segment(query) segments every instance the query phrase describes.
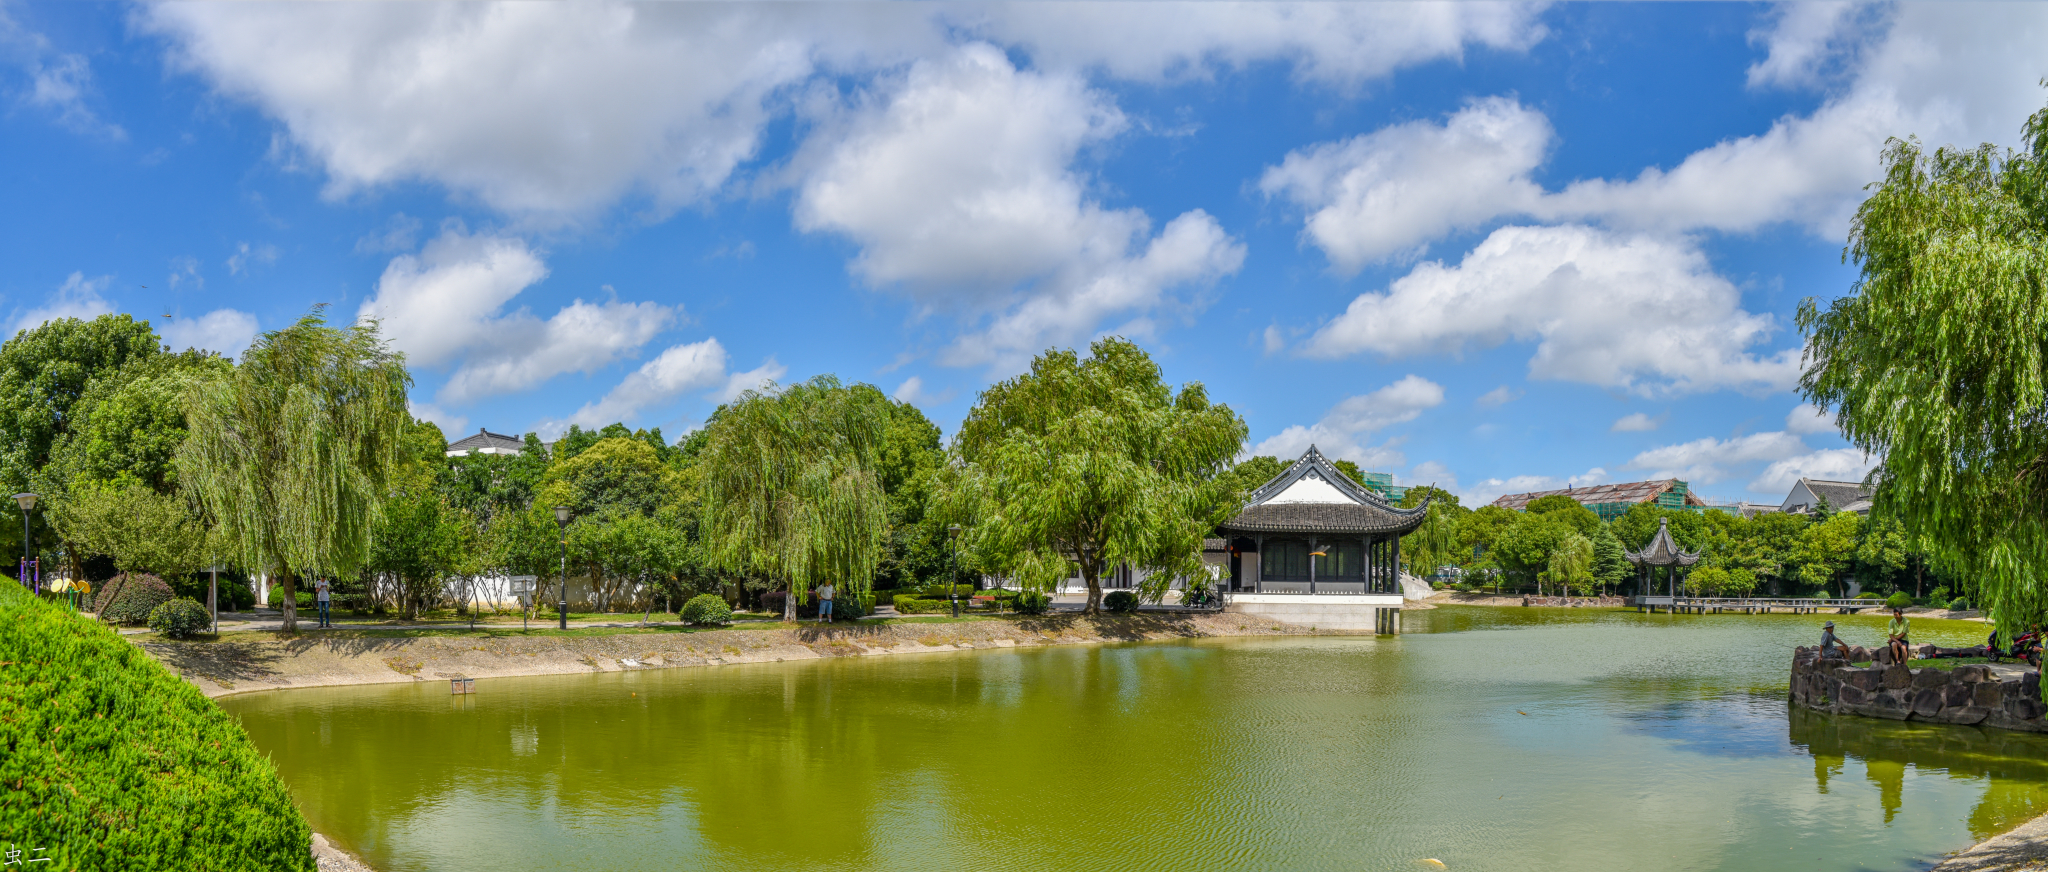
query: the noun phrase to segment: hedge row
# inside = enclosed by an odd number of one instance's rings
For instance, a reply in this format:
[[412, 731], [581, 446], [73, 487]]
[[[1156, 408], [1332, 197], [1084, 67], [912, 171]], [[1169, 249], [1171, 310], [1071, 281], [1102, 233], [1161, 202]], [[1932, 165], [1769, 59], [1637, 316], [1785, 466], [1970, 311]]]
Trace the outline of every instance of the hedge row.
[[22, 859], [51, 858], [32, 867], [47, 872], [78, 870], [313, 870], [309, 828], [268, 759], [253, 746], [240, 726], [198, 691], [111, 630], [28, 593], [19, 584], [0, 576], [0, 825], [0, 840], [24, 851]]

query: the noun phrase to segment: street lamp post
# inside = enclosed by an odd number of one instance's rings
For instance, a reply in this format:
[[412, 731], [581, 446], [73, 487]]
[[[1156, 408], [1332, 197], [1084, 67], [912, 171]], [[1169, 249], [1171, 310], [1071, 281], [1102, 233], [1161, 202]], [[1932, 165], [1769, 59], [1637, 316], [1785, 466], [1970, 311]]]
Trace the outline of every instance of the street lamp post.
[[957, 596], [958, 575], [957, 566], [957, 540], [962, 528], [957, 523], [948, 526], [949, 538], [949, 559], [951, 575], [948, 587], [949, 593], [949, 600], [953, 617], [958, 618], [961, 614]]
[[567, 610], [566, 593], [566, 528], [570, 518], [570, 509], [566, 506], [557, 506], [553, 509], [559, 527], [562, 531], [561, 546], [561, 588], [558, 603], [559, 629], [567, 630], [566, 619]]
[[218, 617], [217, 578], [220, 567], [216, 559], [210, 566], [209, 599], [208, 607], [211, 613], [213, 634], [218, 636]]
[[[33, 571], [34, 553], [30, 516], [40, 496], [34, 493], [19, 493], [14, 496], [22, 512], [23, 520], [24, 548], [20, 582], [34, 588], [30, 575]], [[33, 580], [40, 582], [39, 577]]]

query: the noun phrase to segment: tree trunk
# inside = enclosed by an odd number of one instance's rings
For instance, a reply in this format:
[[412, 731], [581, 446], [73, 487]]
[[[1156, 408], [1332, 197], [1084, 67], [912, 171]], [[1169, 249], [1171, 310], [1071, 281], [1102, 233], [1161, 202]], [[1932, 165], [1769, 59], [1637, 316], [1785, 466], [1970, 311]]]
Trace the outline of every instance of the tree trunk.
[[785, 597], [785, 608], [783, 617], [783, 621], [788, 622], [794, 622], [796, 618], [795, 613], [795, 607], [794, 584], [785, 585], [786, 596]]
[[1923, 568], [1918, 560], [1915, 560], [1916, 567], [1915, 580], [1915, 597], [1917, 598], [1923, 595], [1922, 591], [1923, 581]]
[[280, 596], [282, 613], [281, 631], [288, 634], [296, 632], [296, 608], [294, 576], [289, 570], [281, 570], [278, 575], [278, 579], [281, 583], [281, 592]]

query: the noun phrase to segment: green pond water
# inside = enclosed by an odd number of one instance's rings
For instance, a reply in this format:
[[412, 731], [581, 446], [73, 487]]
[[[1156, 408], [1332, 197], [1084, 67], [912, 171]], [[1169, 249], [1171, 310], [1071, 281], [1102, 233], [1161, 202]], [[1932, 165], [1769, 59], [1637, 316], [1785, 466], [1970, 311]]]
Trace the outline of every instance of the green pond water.
[[[384, 872], [482, 870], [1414, 870], [1433, 857], [1455, 870], [1908, 870], [2048, 810], [2048, 738], [1965, 727], [1899, 723], [1790, 711], [1784, 700], [1791, 646], [1816, 640], [1821, 616], [1643, 616], [1630, 611], [1451, 608], [1406, 613], [1403, 637], [1237, 639], [901, 656], [479, 681], [475, 697], [449, 697], [445, 683], [283, 691], [222, 699], [276, 764], [314, 828]], [[1915, 642], [1981, 642], [1983, 624], [1915, 620]], [[1849, 642], [1880, 642], [1879, 619], [1839, 618]]]

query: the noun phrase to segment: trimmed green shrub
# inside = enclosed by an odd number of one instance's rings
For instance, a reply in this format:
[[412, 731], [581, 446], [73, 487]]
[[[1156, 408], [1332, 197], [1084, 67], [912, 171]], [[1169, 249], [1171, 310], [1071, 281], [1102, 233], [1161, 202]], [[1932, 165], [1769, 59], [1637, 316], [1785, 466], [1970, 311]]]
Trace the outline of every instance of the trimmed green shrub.
[[1879, 599], [1883, 596], [1874, 592], [1864, 592], [1855, 597], [1857, 599]]
[[1102, 606], [1109, 611], [1119, 613], [1131, 613], [1137, 610], [1139, 603], [1138, 597], [1134, 592], [1121, 590], [1108, 593], [1103, 599]]
[[951, 606], [947, 600], [941, 599], [924, 599], [899, 595], [894, 600], [896, 611], [900, 614], [935, 614], [950, 613]]
[[[924, 586], [916, 590], [913, 595], [919, 598], [927, 598], [944, 599], [948, 596], [949, 586], [945, 584], [933, 584]], [[952, 593], [958, 596], [965, 597], [974, 595], [978, 593], [971, 584], [950, 585]]]
[[[303, 611], [313, 608], [313, 595], [311, 591], [302, 588], [294, 591], [294, 597], [298, 610]], [[268, 606], [273, 609], [282, 610], [283, 594], [281, 586], [273, 584], [269, 589], [267, 599]]]
[[1047, 593], [1035, 591], [1021, 591], [1015, 598], [1013, 608], [1021, 614], [1034, 615], [1044, 614], [1050, 608], [1051, 598]]
[[714, 594], [704, 593], [692, 598], [680, 610], [679, 616], [682, 621], [697, 626], [717, 626], [730, 623], [732, 616], [732, 610], [724, 599]]
[[1966, 598], [1960, 596], [1949, 602], [1947, 608], [1952, 611], [1965, 611], [1969, 610], [1969, 604]]
[[211, 624], [211, 617], [205, 606], [191, 598], [178, 598], [159, 605], [149, 613], [148, 625], [154, 632], [172, 638], [183, 638], [208, 629]]
[[94, 610], [101, 620], [123, 623], [138, 624], [146, 622], [151, 612], [158, 606], [173, 599], [172, 589], [159, 577], [144, 573], [127, 573], [101, 583], [98, 587]]
[[1908, 594], [1902, 591], [1893, 594], [1885, 600], [1885, 606], [1887, 609], [1898, 608], [1907, 608], [1913, 605], [1913, 598]]
[[311, 831], [269, 761], [230, 716], [135, 645], [56, 604], [40, 601], [12, 581], [0, 581], [0, 749], [0, 819], [6, 829], [0, 840], [51, 858], [51, 870], [315, 870], [310, 850]]

